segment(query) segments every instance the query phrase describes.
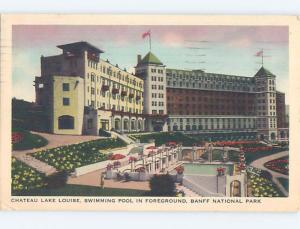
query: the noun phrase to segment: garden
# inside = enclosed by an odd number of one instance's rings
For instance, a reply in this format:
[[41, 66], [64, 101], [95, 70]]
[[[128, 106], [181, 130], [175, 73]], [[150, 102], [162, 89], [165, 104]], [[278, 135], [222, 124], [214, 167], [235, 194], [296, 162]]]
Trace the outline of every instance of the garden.
[[12, 182], [11, 186], [12, 190], [12, 194], [14, 195], [23, 191], [30, 191], [43, 188], [47, 186], [47, 184], [45, 181], [45, 175], [41, 173], [38, 172], [32, 168], [28, 166], [22, 162], [13, 157], [12, 158], [12, 170], [11, 168], [12, 175], [11, 173], [12, 178]]
[[13, 150], [26, 150], [35, 148], [39, 148], [44, 146], [48, 144], [48, 142], [46, 139], [39, 135], [30, 133], [29, 131], [19, 128], [14, 128], [12, 134], [12, 146]]
[[119, 139], [100, 139], [66, 146], [63, 146], [51, 149], [43, 150], [32, 154], [32, 156], [39, 160], [44, 162], [56, 168], [57, 170], [62, 171], [64, 170], [70, 172], [74, 171], [75, 168], [95, 163], [109, 159], [109, 155], [100, 151], [112, 148], [126, 147], [126, 143]]
[[197, 143], [199, 141], [198, 140], [193, 138], [193, 137], [185, 135], [185, 134], [177, 132], [176, 133], [170, 132], [160, 132], [162, 133], [143, 134], [133, 134], [128, 137], [132, 138], [134, 140], [140, 140], [140, 142], [145, 143], [149, 142], [150, 140], [154, 139], [155, 141], [156, 146], [159, 146], [167, 143], [168, 142], [179, 142], [183, 144], [183, 146], [191, 146]]
[[265, 167], [271, 170], [282, 174], [287, 175], [289, 174], [289, 157], [281, 157], [283, 158], [274, 159], [276, 160], [269, 161], [264, 164]]
[[252, 174], [250, 175], [249, 176], [251, 193], [253, 197], [284, 197], [284, 196], [273, 182], [269, 179], [268, 178], [261, 175], [258, 175]]

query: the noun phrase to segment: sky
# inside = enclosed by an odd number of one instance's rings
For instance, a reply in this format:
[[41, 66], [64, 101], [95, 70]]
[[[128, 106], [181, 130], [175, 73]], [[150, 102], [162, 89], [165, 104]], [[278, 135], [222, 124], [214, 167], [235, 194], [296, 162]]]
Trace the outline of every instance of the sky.
[[255, 57], [256, 53], [264, 48], [264, 67], [277, 76], [277, 90], [281, 91], [286, 93], [286, 104], [289, 100], [288, 91], [288, 80], [289, 76], [288, 63], [288, 27], [284, 26], [165, 26], [142, 26], [114, 26], [110, 25], [92, 26], [46, 25], [14, 25], [13, 30], [13, 96], [28, 101], [35, 101], [35, 93], [33, 85], [34, 77], [40, 75], [40, 56], [58, 55], [62, 51], [55, 46], [63, 44], [80, 41], [87, 41], [105, 51], [100, 57], [114, 64], [118, 64], [121, 68], [125, 68], [132, 73], [136, 64], [138, 54], [145, 55], [149, 50], [149, 38], [142, 39], [142, 34], [150, 30], [151, 36], [152, 51], [168, 68], [187, 69], [202, 69], [207, 72], [253, 77], [261, 66], [261, 57]]

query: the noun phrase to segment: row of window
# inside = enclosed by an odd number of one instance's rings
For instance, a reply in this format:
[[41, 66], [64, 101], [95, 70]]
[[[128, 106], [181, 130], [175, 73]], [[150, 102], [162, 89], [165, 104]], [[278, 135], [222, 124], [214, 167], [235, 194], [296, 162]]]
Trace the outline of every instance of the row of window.
[[164, 71], [161, 69], [151, 68], [151, 72], [153, 73], [157, 73], [156, 72], [160, 74], [163, 74]]
[[152, 106], [158, 106], [156, 105], [160, 106], [164, 106], [164, 102], [162, 102], [152, 101]]
[[153, 81], [163, 82], [163, 77], [157, 76], [152, 76], [151, 79]]
[[164, 86], [162, 85], [152, 85], [152, 89], [164, 90]]
[[96, 108], [96, 105], [97, 105], [97, 109], [98, 108], [101, 108], [109, 110], [121, 111], [123, 112], [138, 113], [138, 114], [142, 113], [142, 110], [137, 108], [135, 109], [130, 107], [117, 105], [113, 104], [102, 103], [98, 101], [97, 100], [97, 104], [96, 104], [95, 105], [95, 101], [91, 100], [90, 102], [88, 99], [88, 106], [90, 106]]
[[221, 84], [210, 84], [204, 83], [206, 84], [200, 83], [196, 84], [196, 83], [185, 82], [187, 83], [181, 82], [173, 81], [173, 85], [170, 80], [167, 83], [168, 86], [179, 87], [183, 87], [187, 88], [191, 87], [194, 88], [209, 89], [224, 90], [228, 90], [247, 91], [251, 91], [252, 87], [246, 86], [231, 85]]
[[202, 80], [211, 81], [230, 82], [237, 82], [241, 83], [248, 82], [253, 82], [253, 78], [249, 77], [244, 77], [228, 75], [218, 74], [207, 73], [201, 72], [197, 74], [195, 73], [189, 72], [189, 74], [175, 73], [167, 72], [167, 76], [170, 76], [182, 79], [193, 80]]

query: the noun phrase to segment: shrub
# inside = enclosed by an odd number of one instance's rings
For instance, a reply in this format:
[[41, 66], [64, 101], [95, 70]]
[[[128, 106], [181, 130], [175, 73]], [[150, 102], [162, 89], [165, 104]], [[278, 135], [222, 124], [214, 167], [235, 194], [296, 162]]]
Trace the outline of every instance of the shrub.
[[68, 179], [68, 175], [67, 171], [60, 171], [58, 172], [47, 177], [46, 176], [47, 188], [51, 189], [64, 187], [66, 184]]
[[150, 190], [151, 188], [150, 195], [153, 196], [176, 196], [176, 189], [175, 182], [172, 177], [168, 174], [164, 175], [155, 175], [151, 178], [150, 183]]

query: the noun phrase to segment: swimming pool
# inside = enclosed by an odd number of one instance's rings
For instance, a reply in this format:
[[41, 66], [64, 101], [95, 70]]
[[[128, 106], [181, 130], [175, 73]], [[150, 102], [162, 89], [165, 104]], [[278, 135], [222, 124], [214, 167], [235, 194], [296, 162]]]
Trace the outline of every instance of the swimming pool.
[[184, 166], [184, 174], [187, 175], [217, 175], [217, 168], [221, 167], [225, 167], [225, 173], [229, 175], [232, 175], [233, 173], [233, 165], [231, 164], [225, 164], [227, 165], [221, 164], [206, 164], [186, 163], [182, 166]]

